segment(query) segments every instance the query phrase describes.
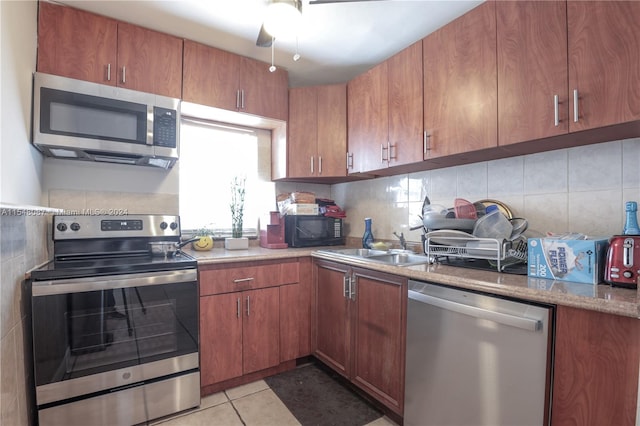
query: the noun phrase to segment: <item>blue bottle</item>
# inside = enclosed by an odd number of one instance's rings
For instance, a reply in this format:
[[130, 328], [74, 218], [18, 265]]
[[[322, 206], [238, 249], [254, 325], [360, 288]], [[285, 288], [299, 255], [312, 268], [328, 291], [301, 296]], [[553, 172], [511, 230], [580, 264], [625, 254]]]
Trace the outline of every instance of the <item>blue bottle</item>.
[[623, 233], [626, 235], [640, 235], [640, 228], [638, 224], [637, 217], [637, 202], [631, 201], [626, 203], [626, 218]]
[[365, 229], [362, 240], [363, 246], [363, 248], [370, 248], [370, 244], [374, 242], [374, 237], [371, 230], [371, 225], [372, 221], [371, 218], [365, 218]]

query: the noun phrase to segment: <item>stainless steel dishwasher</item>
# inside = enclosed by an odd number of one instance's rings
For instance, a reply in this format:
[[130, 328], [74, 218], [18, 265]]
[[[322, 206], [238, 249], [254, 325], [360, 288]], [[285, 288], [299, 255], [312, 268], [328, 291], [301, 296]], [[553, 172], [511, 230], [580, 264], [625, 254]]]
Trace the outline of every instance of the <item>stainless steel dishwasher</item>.
[[548, 425], [550, 418], [550, 399], [553, 307], [514, 301], [423, 282], [409, 281], [407, 317], [407, 339], [404, 426], [519, 425]]

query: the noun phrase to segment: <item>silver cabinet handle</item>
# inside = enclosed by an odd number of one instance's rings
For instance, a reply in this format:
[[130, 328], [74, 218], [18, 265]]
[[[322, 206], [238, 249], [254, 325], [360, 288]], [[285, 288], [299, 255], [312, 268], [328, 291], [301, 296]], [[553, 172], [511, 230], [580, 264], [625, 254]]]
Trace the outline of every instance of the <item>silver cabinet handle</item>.
[[384, 151], [388, 149], [388, 146], [385, 148], [384, 144], [381, 144], [381, 152], [380, 150], [381, 156], [381, 163], [385, 163], [383, 162], [388, 161], [388, 158], [385, 158], [384, 153]]
[[110, 62], [107, 66], [107, 81], [110, 81], [111, 79], [111, 66]]
[[558, 95], [554, 95], [554, 124], [556, 127], [559, 126], [559, 121], [560, 123], [559, 116], [559, 97]]
[[[397, 160], [397, 144], [390, 144], [388, 141], [387, 145], [389, 146], [387, 147], [388, 153], [388, 159], [389, 161], [393, 159], [396, 160]], [[392, 155], [392, 149], [396, 148], [396, 156]]]
[[125, 84], [126, 82], [126, 68], [124, 65], [122, 68], [122, 83]]
[[430, 145], [428, 142], [430, 138], [430, 136], [425, 129], [423, 136], [423, 154], [426, 155], [428, 154], [430, 150], [431, 150]]
[[312, 155], [310, 158], [310, 169], [312, 175], [314, 172], [314, 158]]
[[353, 154], [347, 153], [347, 170], [352, 169], [353, 167]]
[[345, 298], [349, 298], [350, 294], [350, 290], [347, 289], [347, 283], [349, 279], [347, 275], [345, 274], [343, 277], [343, 295]]
[[319, 157], [318, 164], [319, 162], [318, 169], [318, 174], [321, 175], [322, 173], [322, 158], [320, 155]]
[[250, 296], [247, 296], [247, 300], [246, 298], [247, 304], [247, 317], [251, 316], [250, 315]]
[[578, 123], [579, 117], [578, 101], [579, 99], [578, 90], [576, 89], [575, 88], [573, 92], [574, 104], [574, 122]]
[[538, 320], [497, 312], [444, 299], [424, 294], [409, 289], [409, 298], [417, 301], [472, 317], [489, 320], [494, 322], [519, 328], [529, 331], [536, 332], [542, 330], [542, 322]]
[[355, 278], [355, 276], [351, 276], [349, 280], [350, 284], [350, 293], [349, 298], [353, 301], [357, 300], [356, 299], [356, 286], [357, 282]]
[[241, 109], [245, 110], [245, 95], [244, 90], [241, 90]]
[[232, 281], [235, 283], [239, 283], [243, 282], [252, 281], [254, 280], [254, 277], [247, 277], [249, 278], [235, 279]]
[[240, 299], [238, 296], [237, 301], [237, 318], [240, 318]]
[[236, 92], [236, 108], [239, 109], [240, 109], [240, 92], [239, 88]]

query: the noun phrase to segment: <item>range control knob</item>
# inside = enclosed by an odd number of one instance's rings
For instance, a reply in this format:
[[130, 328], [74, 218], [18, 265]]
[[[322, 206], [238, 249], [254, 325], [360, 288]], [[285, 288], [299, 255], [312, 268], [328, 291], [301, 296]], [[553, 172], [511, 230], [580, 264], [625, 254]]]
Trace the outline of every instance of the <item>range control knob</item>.
[[176, 222], [171, 222], [170, 227], [171, 230], [176, 230], [178, 226]]
[[64, 223], [59, 223], [56, 227], [58, 231], [63, 232], [67, 230], [67, 225]]
[[160, 223], [160, 227], [163, 231], [164, 230], [168, 227], [168, 224], [167, 223], [163, 221], [163, 222]]
[[624, 277], [626, 278], [630, 278], [634, 275], [633, 274], [631, 271], [624, 271], [623, 274]]
[[71, 230], [76, 231], [80, 230], [81, 227], [79, 223], [74, 222], [74, 223], [71, 224], [70, 227]]

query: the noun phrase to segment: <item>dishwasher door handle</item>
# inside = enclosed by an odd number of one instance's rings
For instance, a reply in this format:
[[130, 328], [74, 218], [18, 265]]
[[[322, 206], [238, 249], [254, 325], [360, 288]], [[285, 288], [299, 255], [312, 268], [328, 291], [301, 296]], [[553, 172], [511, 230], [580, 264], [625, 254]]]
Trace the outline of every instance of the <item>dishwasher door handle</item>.
[[536, 332], [542, 330], [542, 321], [493, 311], [432, 296], [409, 290], [409, 298], [414, 300], [444, 309], [477, 318], [490, 320], [499, 323], [515, 327], [529, 331]]

